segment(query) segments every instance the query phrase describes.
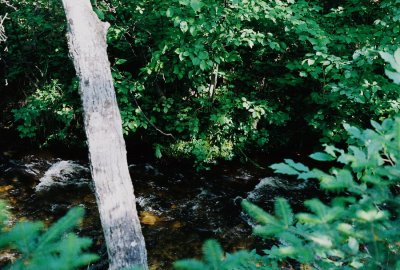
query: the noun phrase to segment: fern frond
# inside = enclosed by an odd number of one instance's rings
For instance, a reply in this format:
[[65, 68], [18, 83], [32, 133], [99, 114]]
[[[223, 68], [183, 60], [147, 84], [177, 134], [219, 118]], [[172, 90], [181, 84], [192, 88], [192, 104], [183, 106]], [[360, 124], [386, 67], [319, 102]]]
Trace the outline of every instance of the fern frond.
[[284, 225], [284, 226], [288, 227], [294, 224], [293, 212], [289, 204], [286, 199], [282, 198], [278, 198], [275, 202], [275, 214], [281, 221]]
[[246, 213], [250, 215], [254, 220], [264, 225], [270, 224], [274, 224], [279, 225], [279, 221], [273, 216], [266, 212], [262, 209], [246, 200], [243, 200], [241, 203], [242, 208], [246, 211]]
[[15, 225], [10, 231], [0, 235], [0, 248], [8, 245], [14, 248], [17, 248], [21, 253], [25, 254], [29, 254], [35, 250], [36, 248], [35, 242], [40, 233], [44, 229], [44, 224], [41, 222], [22, 222]]
[[213, 240], [208, 240], [204, 243], [203, 248], [203, 254], [205, 262], [209, 265], [209, 269], [215, 270], [219, 270], [220, 269], [221, 261], [222, 261], [224, 257], [224, 253], [221, 246], [220, 245], [217, 241]]
[[181, 260], [174, 263], [173, 266], [175, 270], [206, 270], [210, 269], [207, 267], [207, 265], [200, 261], [193, 259], [184, 259], [186, 260]]
[[46, 246], [50, 242], [60, 238], [64, 234], [72, 230], [78, 223], [84, 215], [84, 209], [81, 207], [75, 207], [70, 209], [66, 215], [60, 219], [55, 223], [39, 238], [38, 243], [37, 249], [41, 250], [40, 249]]

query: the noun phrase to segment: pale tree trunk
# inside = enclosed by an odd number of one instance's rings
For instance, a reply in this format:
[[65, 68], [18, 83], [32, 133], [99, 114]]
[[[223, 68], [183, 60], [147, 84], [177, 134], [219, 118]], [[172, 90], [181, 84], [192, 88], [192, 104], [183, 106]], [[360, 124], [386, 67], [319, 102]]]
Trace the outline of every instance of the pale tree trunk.
[[93, 11], [89, 0], [62, 0], [67, 19], [68, 30], [67, 34], [70, 52], [80, 83], [80, 93], [83, 105], [85, 129], [88, 143], [92, 177], [94, 181], [96, 197], [108, 252], [111, 270], [137, 266], [147, 270], [147, 256], [143, 237], [137, 213], [134, 192], [128, 168], [125, 144], [123, 137], [121, 119], [114, 90], [110, 66], [107, 55], [106, 34], [109, 24], [101, 22]]

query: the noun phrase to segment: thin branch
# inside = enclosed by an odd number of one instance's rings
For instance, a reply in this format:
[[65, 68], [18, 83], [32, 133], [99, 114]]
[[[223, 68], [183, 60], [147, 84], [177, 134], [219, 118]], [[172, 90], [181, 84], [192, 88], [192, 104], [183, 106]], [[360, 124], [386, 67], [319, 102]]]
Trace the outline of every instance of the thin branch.
[[166, 133], [161, 130], [151, 122], [144, 112], [141, 108], [137, 101], [135, 97], [133, 97], [134, 100], [137, 106], [141, 112], [148, 123], [156, 130], [161, 134], [165, 136], [173, 137], [172, 138], [176, 141], [177, 139], [172, 135], [174, 134], [168, 133]]
[[16, 12], [17, 10], [17, 8], [11, 4], [10, 4], [8, 0], [0, 0], [0, 3], [4, 4], [9, 7], [15, 10]]
[[245, 154], [241, 148], [238, 148], [238, 149], [242, 155], [246, 158], [246, 160], [250, 161], [253, 165], [260, 169], [265, 170], [266, 170], [266, 168], [260, 165], [255, 161], [250, 158]]
[[3, 25], [4, 22], [7, 17], [8, 14], [7, 13], [4, 15], [0, 16], [0, 43], [6, 41], [7, 37], [5, 34], [5, 29]]
[[209, 88], [209, 92], [210, 100], [213, 102], [214, 97], [217, 86], [218, 77], [218, 73], [219, 65], [216, 65], [216, 67], [211, 76], [211, 80]]

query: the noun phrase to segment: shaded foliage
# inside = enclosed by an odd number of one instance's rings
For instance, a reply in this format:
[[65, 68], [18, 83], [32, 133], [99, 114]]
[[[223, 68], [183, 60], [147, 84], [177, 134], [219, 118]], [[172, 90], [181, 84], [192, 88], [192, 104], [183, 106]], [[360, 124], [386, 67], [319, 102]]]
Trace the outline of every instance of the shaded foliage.
[[82, 218], [84, 213], [84, 209], [79, 207], [71, 209], [67, 214], [47, 229], [42, 222], [34, 222], [26, 221], [17, 223], [11, 227], [7, 226], [8, 215], [5, 204], [3, 202], [0, 206], [0, 248], [13, 250], [18, 254], [15, 261], [5, 267], [5, 269], [22, 270], [47, 269], [62, 270], [76, 269], [82, 266], [85, 266], [98, 259], [97, 255], [92, 254], [85, 251], [93, 242], [88, 238], [80, 237], [71, 232], [77, 225]]
[[[259, 225], [254, 227], [254, 234], [266, 239], [276, 239], [280, 242], [271, 248], [263, 250], [264, 256], [259, 257], [254, 253], [243, 251], [226, 256], [219, 248], [216, 256], [214, 249], [205, 248], [205, 262], [190, 260], [183, 260], [175, 264], [176, 269], [265, 269], [281, 269], [283, 264], [295, 266], [300, 264], [313, 269], [396, 269], [400, 267], [398, 243], [400, 239], [399, 224], [400, 197], [399, 192], [400, 168], [400, 118], [386, 119], [382, 123], [372, 122], [373, 129], [362, 130], [346, 124], [345, 128], [351, 141], [346, 151], [327, 144], [324, 151], [311, 155], [312, 159], [328, 162], [335, 161], [335, 165], [327, 172], [317, 169], [310, 169], [305, 165], [288, 160], [271, 166], [277, 173], [295, 175], [300, 179], [318, 179], [322, 190], [333, 192], [332, 199], [325, 203], [316, 198], [304, 202], [309, 212], [294, 214], [288, 202], [282, 198], [275, 200], [275, 214], [268, 213], [257, 206], [245, 200], [242, 201], [243, 210]], [[239, 261], [230, 268], [224, 268], [227, 258], [241, 257], [244, 253], [245, 259]], [[210, 265], [208, 257], [213, 257], [218, 267]]]
[[[377, 50], [392, 52], [398, 45], [396, 41], [399, 31], [399, 1], [343, 1], [335, 4], [325, 1], [270, 1], [254, 0], [238, 1], [180, 0], [146, 1], [105, 0], [93, 2], [97, 15], [112, 24], [108, 34], [109, 53], [125, 132], [153, 145], [157, 156], [168, 155], [192, 157], [200, 164], [212, 163], [219, 159], [231, 159], [238, 154], [262, 151], [283, 146], [306, 134], [314, 133], [325, 142], [345, 140], [340, 127], [345, 122], [367, 128], [369, 119], [380, 120], [399, 112], [399, 86], [391, 84], [384, 74]], [[3, 75], [12, 87], [27, 96], [21, 108], [14, 111], [21, 136], [36, 138], [41, 141], [78, 141], [81, 120], [73, 69], [68, 59], [64, 35], [65, 21], [58, 1], [29, 0], [19, 1], [9, 0], [16, 10], [3, 5], [2, 9], [9, 13], [10, 19], [5, 21], [8, 35], [8, 52], [4, 58], [6, 69]], [[285, 136], [280, 136], [283, 130], [287, 131]], [[51, 113], [45, 113], [47, 107]]]
[[[310, 169], [302, 163], [297, 163], [288, 158], [282, 163], [274, 164], [270, 167], [277, 173], [296, 176], [304, 181], [311, 179], [319, 180], [321, 189], [335, 194], [324, 202], [316, 198], [304, 202], [310, 212], [294, 214], [286, 199], [278, 198], [275, 202], [275, 213], [271, 214], [246, 200], [241, 201], [244, 211], [258, 224], [252, 229], [254, 234], [266, 239], [277, 239], [280, 243], [271, 248], [263, 250], [264, 256], [255, 258], [244, 251], [247, 269], [268, 267], [268, 269], [282, 269], [283, 263], [292, 267], [293, 261], [298, 265], [313, 269], [398, 269], [400, 265], [398, 243], [400, 239], [399, 226], [400, 222], [399, 218], [400, 144], [400, 116], [386, 119], [381, 123], [371, 121], [372, 129], [361, 129], [347, 124], [343, 124], [349, 138], [347, 151], [331, 145], [325, 144], [324, 151], [311, 154], [311, 158], [317, 161], [334, 163], [328, 173], [318, 169]], [[390, 64], [385, 73], [396, 83], [400, 83], [397, 79], [400, 73], [399, 66], [399, 49], [392, 55], [381, 51], [382, 58]], [[190, 259], [176, 263], [177, 269], [214, 269], [207, 266], [191, 264]], [[218, 262], [222, 266], [224, 255], [221, 250]], [[239, 263], [231, 269], [245, 269]], [[207, 251], [209, 256], [213, 256], [213, 251]]]

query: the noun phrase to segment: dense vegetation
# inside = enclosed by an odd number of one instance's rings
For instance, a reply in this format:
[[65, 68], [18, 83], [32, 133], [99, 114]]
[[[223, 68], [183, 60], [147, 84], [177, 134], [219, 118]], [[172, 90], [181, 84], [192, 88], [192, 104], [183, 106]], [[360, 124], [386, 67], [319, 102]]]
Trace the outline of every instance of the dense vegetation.
[[[298, 137], [307, 137], [325, 142], [342, 140], [345, 135], [339, 130], [344, 122], [363, 127], [367, 127], [370, 119], [381, 120], [399, 111], [399, 87], [390, 83], [383, 73], [383, 62], [376, 51], [394, 51], [398, 45], [400, 1], [305, 1], [265, 1], [257, 0], [235, 1], [182, 0], [142, 1], [109, 0], [93, 2], [99, 17], [111, 23], [108, 36], [109, 52], [125, 132], [130, 140], [139, 140], [153, 146], [156, 156], [168, 155], [193, 158], [201, 164], [257, 152], [303, 144]], [[30, 0], [11, 0], [1, 6], [1, 13], [8, 13], [8, 19], [4, 22], [8, 38], [1, 49], [3, 66], [1, 81], [8, 84], [4, 95], [19, 104], [6, 110], [14, 119], [12, 125], [18, 129], [21, 136], [30, 138], [43, 144], [71, 144], [83, 141], [80, 108], [74, 71], [68, 57], [65, 38], [66, 25], [61, 5], [58, 1]]]
[[[126, 139], [150, 145], [157, 157], [178, 157], [190, 159], [200, 168], [208, 167], [220, 160], [251, 156], [277, 149], [302, 149], [309, 152], [323, 143], [324, 150], [310, 155], [314, 160], [328, 162], [315, 170], [289, 159], [270, 167], [276, 172], [296, 176], [303, 181], [319, 181], [321, 189], [329, 194], [324, 200], [315, 198], [304, 202], [310, 212], [294, 214], [285, 198], [277, 198], [273, 215], [246, 201], [241, 202], [244, 210], [257, 224], [253, 233], [265, 239], [271, 239], [270, 245], [262, 252], [248, 251], [225, 254], [217, 242], [210, 239], [204, 246], [204, 260], [184, 260], [174, 263], [178, 270], [213, 269], [279, 269], [283, 267], [309, 269], [400, 269], [399, 244], [400, 117], [400, 43], [400, 0], [343, 0], [339, 1], [293, 0], [226, 0], [222, 1], [200, 0], [92, 0], [98, 18], [111, 23], [108, 35], [108, 48]], [[0, 25], [1, 79], [0, 104], [2, 108], [1, 128], [17, 130], [20, 136], [43, 146], [61, 144], [76, 148], [84, 145], [83, 129], [77, 79], [68, 55], [65, 17], [60, 2], [55, 0], [0, 0], [0, 13], [5, 33]], [[0, 246], [17, 250], [21, 256], [9, 269], [39, 269], [44, 260], [54, 262], [54, 269], [70, 269], [87, 264], [96, 257], [82, 251], [90, 245], [90, 240], [67, 234], [82, 215], [81, 210], [75, 209], [45, 232], [43, 223], [20, 223], [11, 228], [4, 227], [5, 215], [0, 211]]]
[[[289, 203], [283, 198], [278, 198], [275, 203], [275, 214], [271, 215], [246, 200], [242, 201], [243, 209], [258, 223], [253, 232], [260, 237], [272, 240], [275, 245], [268, 249], [263, 250], [264, 256], [254, 251], [241, 251], [231, 254], [225, 254], [217, 241], [209, 240], [203, 245], [204, 261], [187, 259], [175, 263], [175, 270], [221, 270], [278, 269], [301, 266], [306, 269], [396, 269], [400, 267], [398, 242], [400, 241], [399, 222], [400, 197], [398, 193], [400, 174], [400, 117], [392, 119], [386, 119], [381, 123], [371, 122], [374, 129], [363, 130], [347, 125], [345, 127], [351, 142], [346, 150], [325, 144], [324, 152], [313, 153], [310, 157], [317, 161], [334, 162], [328, 173], [318, 169], [311, 170], [306, 166], [287, 158], [284, 162], [270, 166], [278, 173], [294, 175], [303, 181], [319, 179], [321, 188], [334, 194], [323, 202], [317, 198], [306, 201], [305, 205], [311, 212], [294, 215]], [[0, 247], [8, 247], [18, 250], [22, 256], [8, 269], [40, 269], [45, 264], [51, 269], [74, 269], [95, 260], [96, 256], [81, 251], [90, 245], [90, 240], [66, 233], [71, 230], [82, 216], [83, 212], [80, 208], [74, 209], [43, 233], [43, 224], [30, 222], [19, 223], [11, 229], [4, 228], [7, 215], [4, 211], [4, 205], [1, 205], [0, 220], [1, 229], [0, 240]]]
[[[196, 260], [183, 260], [175, 263], [176, 270], [190, 270], [235, 269], [239, 270], [260, 269], [282, 269], [282, 267], [308, 269], [400, 269], [399, 250], [399, 208], [400, 198], [399, 194], [400, 168], [400, 117], [385, 119], [381, 124], [371, 120], [372, 129], [361, 130], [347, 124], [343, 125], [349, 136], [349, 143], [347, 151], [325, 143], [324, 152], [313, 153], [310, 157], [316, 161], [335, 162], [327, 173], [319, 169], [310, 169], [302, 163], [298, 163], [286, 158], [284, 163], [275, 164], [270, 167], [277, 173], [297, 176], [299, 180], [319, 179], [320, 188], [334, 194], [323, 202], [318, 198], [308, 200], [304, 203], [310, 212], [294, 214], [288, 202], [283, 198], [276, 198], [274, 216], [246, 200], [241, 201], [243, 209], [258, 225], [254, 227], [253, 234], [280, 243], [262, 251], [265, 255], [261, 256], [254, 251], [243, 251], [225, 255], [219, 243], [211, 240], [205, 243], [203, 248], [204, 262]], [[400, 85], [400, 48], [392, 55], [381, 51], [381, 57], [387, 61], [394, 70], [388, 69], [384, 73], [396, 83]]]
[[278, 198], [275, 202], [275, 214], [271, 215], [246, 200], [242, 201], [243, 208], [259, 225], [253, 228], [256, 235], [278, 243], [271, 248], [263, 250], [264, 256], [258, 255], [255, 251], [249, 252], [243, 251], [225, 256], [219, 244], [211, 240], [204, 245], [204, 262], [193, 260], [183, 260], [175, 264], [176, 269], [181, 270], [280, 269], [285, 266], [289, 269], [302, 265], [308, 269], [398, 269], [400, 265], [398, 242], [400, 238], [399, 227], [399, 198], [398, 191], [400, 176], [400, 118], [385, 120], [382, 124], [371, 122], [375, 129], [360, 130], [351, 126], [346, 126], [346, 130], [352, 141], [347, 150], [340, 149], [326, 144], [324, 152], [318, 152], [311, 155], [313, 159], [320, 161], [337, 161], [327, 173], [318, 169], [311, 170], [306, 166], [288, 159], [283, 163], [270, 166], [278, 173], [296, 175], [300, 180], [319, 179], [321, 188], [334, 194], [324, 202], [317, 198], [306, 201], [305, 205], [311, 212], [294, 214], [288, 202], [283, 198]]

